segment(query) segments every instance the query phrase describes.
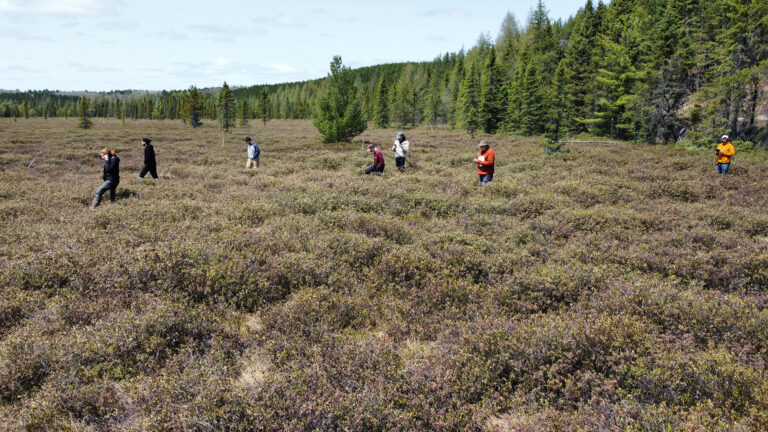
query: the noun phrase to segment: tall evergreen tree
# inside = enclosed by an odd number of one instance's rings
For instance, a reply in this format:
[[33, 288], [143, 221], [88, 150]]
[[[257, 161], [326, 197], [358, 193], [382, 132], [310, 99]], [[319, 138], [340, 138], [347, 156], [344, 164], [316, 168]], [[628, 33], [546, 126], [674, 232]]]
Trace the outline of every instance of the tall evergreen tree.
[[563, 59], [556, 70], [552, 89], [548, 99], [546, 133], [549, 140], [555, 143], [559, 142], [564, 133], [570, 129], [570, 124], [572, 117], [572, 109], [573, 105], [569, 95], [565, 89], [567, 82], [565, 67], [565, 62]]
[[592, 57], [597, 32], [592, 1], [588, 0], [585, 6], [575, 18], [576, 22], [575, 28], [569, 40], [562, 64], [563, 80], [558, 84], [563, 85], [563, 90], [572, 106], [571, 114], [576, 118], [570, 124], [573, 132], [581, 132], [586, 131], [585, 121], [589, 118], [594, 110], [591, 87], [594, 77], [596, 67]]
[[250, 111], [247, 99], [243, 98], [238, 107], [238, 116], [240, 119], [239, 126], [244, 127], [248, 126], [248, 121], [250, 117]]
[[323, 142], [339, 142], [346, 141], [366, 130], [366, 122], [362, 115], [360, 102], [355, 98], [355, 90], [352, 75], [349, 68], [344, 66], [341, 57], [335, 55], [330, 65], [330, 72], [325, 82], [326, 87], [317, 100], [313, 122], [321, 134]]
[[496, 63], [496, 53], [495, 50], [489, 53], [482, 75], [480, 86], [480, 115], [483, 131], [487, 133], [495, 133], [499, 127], [504, 115], [503, 73]]
[[417, 94], [415, 87], [415, 78], [416, 74], [415, 67], [412, 63], [409, 63], [396, 82], [390, 92], [390, 118], [395, 125], [399, 126], [414, 125], [417, 121], [415, 113], [418, 101]]
[[594, 96], [596, 100], [596, 107], [592, 119], [585, 122], [591, 133], [613, 138], [630, 139], [634, 138], [636, 133], [635, 128], [636, 120], [632, 114], [632, 109], [637, 101], [636, 90], [636, 85], [642, 78], [642, 74], [638, 72], [632, 64], [626, 48], [604, 37], [602, 41], [604, 56], [597, 74], [594, 89]]
[[373, 112], [373, 122], [376, 127], [381, 128], [385, 128], [389, 126], [389, 113], [388, 100], [389, 96], [384, 74], [380, 76], [376, 91]]
[[268, 94], [266, 89], [262, 88], [261, 92], [259, 94], [257, 106], [257, 112], [258, 116], [262, 121], [265, 127], [268, 121], [271, 117], [272, 109]]
[[88, 129], [92, 126], [92, 122], [90, 119], [90, 113], [89, 111], [90, 107], [90, 103], [89, 99], [84, 96], [82, 96], [79, 101], [77, 108], [78, 118], [78, 127], [84, 129]]
[[471, 63], [459, 90], [459, 94], [457, 103], [459, 107], [459, 113], [462, 127], [472, 136], [474, 136], [474, 132], [482, 126], [482, 122], [480, 102], [480, 88], [478, 72], [474, 62]]
[[195, 128], [202, 125], [201, 119], [205, 110], [205, 106], [202, 93], [194, 86], [191, 86], [184, 94], [182, 106], [182, 117], [186, 123], [187, 119], [193, 128]]
[[461, 107], [458, 101], [459, 93], [459, 89], [464, 79], [464, 59], [465, 57], [463, 51], [460, 51], [457, 57], [448, 82], [449, 103], [448, 116], [448, 122], [451, 127], [454, 128], [459, 126], [461, 121]]
[[217, 107], [221, 131], [222, 129], [222, 144], [224, 144], [224, 138], [226, 133], [230, 132], [230, 129], [234, 127], [235, 121], [235, 106], [234, 97], [229, 88], [226, 82], [224, 82], [218, 96]]

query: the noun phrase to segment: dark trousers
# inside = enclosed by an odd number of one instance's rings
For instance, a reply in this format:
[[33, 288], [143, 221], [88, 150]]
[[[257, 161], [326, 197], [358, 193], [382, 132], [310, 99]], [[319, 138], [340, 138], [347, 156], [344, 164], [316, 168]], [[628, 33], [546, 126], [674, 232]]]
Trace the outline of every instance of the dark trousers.
[[365, 173], [367, 175], [373, 173], [378, 174], [383, 173], [384, 169], [384, 166], [378, 167], [374, 165], [370, 166], [371, 167], [366, 168]]
[[485, 175], [479, 175], [479, 186], [482, 186], [487, 183], [493, 180], [493, 174], [487, 174]]
[[727, 173], [729, 169], [730, 163], [716, 163], [718, 175], [719, 174], [723, 175], [727, 174]]
[[156, 165], [144, 165], [144, 166], [140, 172], [139, 177], [142, 178], [149, 172], [155, 180], [156, 179], [158, 178], [156, 167]]
[[113, 202], [116, 200], [116, 189], [119, 182], [112, 182], [111, 180], [107, 180], [97, 189], [94, 200], [92, 204], [92, 209], [99, 205], [102, 199], [103, 194], [108, 191], [110, 201]]
[[405, 157], [395, 157], [396, 166], [398, 170], [402, 171], [404, 170], [405, 162]]

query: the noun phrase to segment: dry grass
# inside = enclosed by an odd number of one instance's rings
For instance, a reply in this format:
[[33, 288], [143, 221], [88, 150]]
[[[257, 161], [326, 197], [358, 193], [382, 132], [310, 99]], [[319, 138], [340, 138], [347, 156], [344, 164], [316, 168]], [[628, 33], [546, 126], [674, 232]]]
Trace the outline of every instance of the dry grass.
[[[768, 310], [768, 164], [764, 153], [738, 153], [730, 176], [717, 177], [711, 152], [628, 144], [571, 145], [568, 153], [548, 155], [532, 139], [489, 137], [499, 159], [494, 182], [480, 189], [471, 159], [476, 151], [468, 137], [454, 130], [406, 130], [412, 144], [409, 170], [398, 174], [389, 148], [396, 130], [370, 130], [362, 137], [384, 149], [388, 170], [379, 178], [361, 174], [372, 158], [360, 145], [322, 145], [310, 121], [274, 121], [235, 131], [224, 146], [212, 121], [196, 131], [177, 122], [95, 120], [93, 130], [77, 130], [75, 119], [0, 120], [0, 337], [0, 423], [8, 430], [533, 430], [763, 430], [768, 427]], [[115, 148], [122, 160], [118, 201], [87, 210], [102, 173], [97, 153], [103, 147]], [[135, 178], [143, 162], [139, 139], [150, 136], [157, 151], [159, 180]], [[245, 171], [245, 134], [254, 137], [262, 147], [261, 168]]]

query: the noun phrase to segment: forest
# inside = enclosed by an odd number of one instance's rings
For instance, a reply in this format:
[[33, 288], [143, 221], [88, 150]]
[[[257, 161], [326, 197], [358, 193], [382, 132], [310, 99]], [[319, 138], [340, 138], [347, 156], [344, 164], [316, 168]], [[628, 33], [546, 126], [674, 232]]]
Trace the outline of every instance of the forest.
[[[554, 140], [583, 133], [604, 137], [650, 143], [671, 143], [684, 138], [695, 146], [723, 133], [758, 146], [768, 146], [765, 109], [768, 84], [768, 2], [756, 0], [681, 0], [614, 0], [608, 5], [590, 0], [574, 16], [566, 20], [550, 20], [545, 3], [541, 0], [523, 24], [511, 13], [504, 17], [497, 37], [482, 33], [472, 48], [442, 55], [429, 62], [380, 65], [354, 69], [354, 82], [365, 118], [376, 127], [446, 126], [461, 130], [529, 136], [545, 135]], [[191, 115], [215, 119], [218, 88], [154, 92], [120, 91], [88, 94], [90, 116], [129, 119], [180, 119], [194, 125]], [[323, 91], [327, 78], [301, 82], [232, 88], [239, 119], [308, 119], [314, 116], [318, 94]], [[0, 93], [0, 117], [76, 117], [79, 97], [46, 90]]]

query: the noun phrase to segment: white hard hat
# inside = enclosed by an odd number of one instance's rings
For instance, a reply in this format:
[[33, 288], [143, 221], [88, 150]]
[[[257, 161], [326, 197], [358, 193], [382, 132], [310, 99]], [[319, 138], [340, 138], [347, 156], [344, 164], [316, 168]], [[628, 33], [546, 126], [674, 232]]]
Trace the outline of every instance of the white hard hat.
[[726, 135], [724, 135], [720, 138], [723, 139], [728, 139], [730, 138]]

